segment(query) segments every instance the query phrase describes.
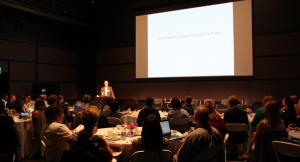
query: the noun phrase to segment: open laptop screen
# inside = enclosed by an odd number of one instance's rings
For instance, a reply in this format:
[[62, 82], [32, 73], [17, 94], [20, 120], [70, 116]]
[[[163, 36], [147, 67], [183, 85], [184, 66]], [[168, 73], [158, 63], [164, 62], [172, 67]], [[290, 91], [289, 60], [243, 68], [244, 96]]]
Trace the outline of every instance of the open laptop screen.
[[169, 121], [161, 121], [160, 124], [162, 129], [163, 135], [163, 136], [168, 135], [172, 134], [171, 133], [171, 130], [169, 125]]

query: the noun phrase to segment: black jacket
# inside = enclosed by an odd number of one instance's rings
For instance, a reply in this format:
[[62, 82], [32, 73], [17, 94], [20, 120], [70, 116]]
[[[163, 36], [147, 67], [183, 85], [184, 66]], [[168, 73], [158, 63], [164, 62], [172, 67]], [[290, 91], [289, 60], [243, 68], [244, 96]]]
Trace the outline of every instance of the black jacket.
[[138, 114], [138, 118], [137, 120], [138, 126], [142, 126], [142, 124], [145, 119], [149, 114], [153, 114], [158, 116], [159, 120], [161, 119], [158, 110], [155, 109], [157, 108], [150, 106], [148, 106], [146, 107], [140, 111], [139, 116]]

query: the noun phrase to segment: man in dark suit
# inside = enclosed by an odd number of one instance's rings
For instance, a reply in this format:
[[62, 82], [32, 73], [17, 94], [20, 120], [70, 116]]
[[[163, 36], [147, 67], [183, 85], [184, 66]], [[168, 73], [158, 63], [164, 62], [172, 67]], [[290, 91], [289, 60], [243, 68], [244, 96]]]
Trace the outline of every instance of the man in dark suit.
[[109, 96], [110, 98], [110, 96], [114, 98], [115, 100], [115, 98], [112, 87], [107, 85], [109, 84], [107, 80], [105, 80], [104, 83], [104, 87], [101, 88], [101, 94], [99, 95], [104, 96]]
[[15, 95], [10, 95], [9, 98], [8, 102], [7, 100], [6, 108], [12, 109], [13, 106], [15, 101], [16, 101], [16, 99]]
[[160, 116], [160, 115], [158, 111], [154, 106], [153, 108], [154, 99], [152, 97], [148, 97], [146, 100], [146, 102], [147, 106], [142, 109], [139, 114], [137, 120], [138, 126], [142, 126], [143, 122], [148, 115], [151, 114], [157, 115], [159, 119], [161, 119]]
[[[229, 100], [229, 105], [231, 109], [227, 110], [224, 114], [224, 120], [226, 124], [229, 123], [235, 123], [246, 124], [248, 127], [248, 131], [249, 129], [249, 124], [248, 119], [247, 112], [241, 110], [237, 107], [238, 105], [238, 100], [236, 96], [233, 95], [229, 97], [228, 102]], [[245, 141], [245, 139], [247, 136], [247, 132], [229, 132], [228, 130], [229, 137], [228, 142], [233, 143], [239, 143], [243, 141]]]

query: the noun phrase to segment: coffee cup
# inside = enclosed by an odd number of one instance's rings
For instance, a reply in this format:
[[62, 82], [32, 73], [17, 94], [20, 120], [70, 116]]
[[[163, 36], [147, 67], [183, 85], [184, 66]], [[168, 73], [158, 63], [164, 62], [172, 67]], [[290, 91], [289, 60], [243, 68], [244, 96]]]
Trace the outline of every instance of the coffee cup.
[[136, 130], [136, 135], [140, 136], [141, 134], [141, 130]]
[[112, 134], [112, 138], [117, 138], [118, 136], [118, 132], [113, 132]]
[[121, 129], [121, 125], [116, 125], [117, 130], [118, 129]]
[[113, 133], [113, 131], [108, 131], [107, 134], [110, 138], [111, 137]]
[[176, 135], [178, 131], [176, 130], [171, 130], [171, 135]]

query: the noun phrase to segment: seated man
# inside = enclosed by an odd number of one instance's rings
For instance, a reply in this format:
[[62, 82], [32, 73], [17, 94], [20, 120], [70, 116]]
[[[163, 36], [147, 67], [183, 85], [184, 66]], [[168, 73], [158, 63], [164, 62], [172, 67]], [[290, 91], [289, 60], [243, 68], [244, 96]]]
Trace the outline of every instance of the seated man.
[[194, 113], [195, 107], [191, 105], [192, 99], [192, 97], [190, 96], [186, 96], [185, 99], [185, 105], [182, 109], [186, 110], [189, 114], [190, 115], [194, 115]]
[[[229, 106], [232, 109], [227, 110], [224, 114], [224, 120], [226, 124], [229, 123], [235, 123], [246, 124], [248, 127], [248, 131], [249, 129], [249, 124], [248, 119], [247, 112], [241, 110], [237, 107], [238, 103], [238, 100], [236, 96], [233, 95], [228, 98]], [[247, 132], [232, 132], [228, 131], [229, 136], [228, 141], [228, 142], [233, 143], [240, 143], [244, 141], [247, 135]]]
[[6, 104], [6, 108], [12, 109], [13, 106], [15, 101], [16, 101], [16, 99], [15, 95], [11, 95], [10, 94], [9, 99]]
[[173, 110], [170, 110], [168, 113], [167, 119], [169, 120], [171, 118], [187, 118], [189, 121], [189, 114], [186, 110], [182, 109], [181, 108], [181, 104], [178, 98], [173, 98], [171, 102], [171, 103]]
[[215, 148], [221, 146], [222, 146], [223, 139], [218, 130], [213, 127], [210, 126], [208, 122], [209, 116], [209, 111], [206, 107], [202, 106], [200, 106], [195, 109], [194, 114], [194, 122], [195, 120], [197, 126], [193, 132], [190, 132], [186, 139], [179, 150], [178, 151], [177, 155], [175, 154], [173, 158], [173, 162], [177, 162], [193, 161], [196, 156], [202, 151], [211, 148]]
[[82, 112], [84, 108], [88, 106], [88, 104], [91, 99], [90, 95], [84, 95], [83, 100], [83, 102], [78, 105], [76, 109], [77, 114], [78, 112]]
[[157, 115], [159, 119], [161, 119], [160, 116], [159, 112], [158, 111], [154, 106], [153, 108], [154, 99], [152, 97], [148, 97], [146, 100], [146, 102], [147, 106], [142, 109], [139, 114], [137, 120], [138, 126], [142, 126], [142, 124], [146, 117], [150, 114], [152, 114]]

